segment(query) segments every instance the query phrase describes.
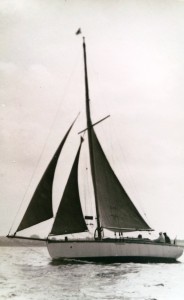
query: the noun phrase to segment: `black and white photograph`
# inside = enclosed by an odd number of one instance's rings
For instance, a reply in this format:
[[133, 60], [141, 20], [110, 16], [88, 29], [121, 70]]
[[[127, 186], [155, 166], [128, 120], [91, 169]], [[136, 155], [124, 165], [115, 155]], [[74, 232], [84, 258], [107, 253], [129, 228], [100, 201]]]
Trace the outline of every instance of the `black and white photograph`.
[[183, 280], [184, 276], [184, 80], [184, 0], [0, 0], [0, 196], [0, 299], [7, 300], [184, 300]]

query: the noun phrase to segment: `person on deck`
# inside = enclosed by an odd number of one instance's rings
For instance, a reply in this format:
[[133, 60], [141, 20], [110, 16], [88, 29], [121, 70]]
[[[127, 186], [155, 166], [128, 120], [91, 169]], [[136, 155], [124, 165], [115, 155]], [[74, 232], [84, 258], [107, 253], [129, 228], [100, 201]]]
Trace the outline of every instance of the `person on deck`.
[[164, 233], [163, 234], [165, 238], [165, 243], [167, 243], [171, 244], [171, 241], [166, 232]]
[[163, 243], [165, 242], [165, 238], [162, 232], [161, 233], [160, 231], [159, 236], [157, 239], [153, 240], [154, 242]]

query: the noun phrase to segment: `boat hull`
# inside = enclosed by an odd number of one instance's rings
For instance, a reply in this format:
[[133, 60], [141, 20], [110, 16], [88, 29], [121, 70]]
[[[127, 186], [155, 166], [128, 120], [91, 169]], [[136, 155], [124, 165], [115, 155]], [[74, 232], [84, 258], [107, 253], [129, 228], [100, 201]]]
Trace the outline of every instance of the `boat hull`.
[[71, 241], [48, 241], [47, 245], [48, 251], [52, 259], [56, 260], [71, 259], [77, 259], [89, 261], [135, 261], [146, 262], [150, 261], [165, 262], [173, 262], [177, 260], [183, 253], [183, 249], [177, 245], [173, 245], [161, 243], [145, 242], [139, 242], [115, 241], [80, 241], [75, 240]]

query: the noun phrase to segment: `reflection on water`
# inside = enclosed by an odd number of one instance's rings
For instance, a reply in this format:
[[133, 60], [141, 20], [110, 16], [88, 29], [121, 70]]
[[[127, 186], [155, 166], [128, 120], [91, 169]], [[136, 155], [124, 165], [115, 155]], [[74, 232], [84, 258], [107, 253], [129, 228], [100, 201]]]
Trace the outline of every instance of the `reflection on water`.
[[109, 264], [95, 263], [73, 260], [59, 261], [51, 261], [46, 249], [44, 248], [10, 248], [2, 247], [0, 250], [1, 259], [0, 272], [0, 299], [30, 300], [67, 299], [93, 300], [94, 299], [119, 299], [123, 300], [138, 299], [143, 300], [184, 299], [184, 287], [183, 285], [184, 271], [183, 257], [180, 264], [159, 264], [117, 263]]

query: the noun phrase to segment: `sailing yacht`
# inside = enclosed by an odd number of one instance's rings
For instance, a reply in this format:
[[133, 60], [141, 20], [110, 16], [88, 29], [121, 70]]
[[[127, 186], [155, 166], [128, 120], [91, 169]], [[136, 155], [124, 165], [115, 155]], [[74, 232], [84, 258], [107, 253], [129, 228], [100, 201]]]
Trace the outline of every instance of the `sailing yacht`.
[[[53, 215], [52, 202], [53, 204], [52, 194], [55, 172], [58, 161], [64, 145], [73, 126], [72, 124], [57, 149], [43, 175], [35, 191], [24, 215], [17, 229], [13, 234], [7, 236], [13, 238], [31, 238], [21, 236], [20, 232], [32, 226], [53, 218], [54, 220], [51, 231], [46, 239], [39, 240], [45, 240], [50, 256], [54, 259], [77, 259], [89, 261], [174, 261], [181, 256], [183, 252], [182, 248], [176, 245], [156, 242], [142, 238], [124, 238], [122, 233], [129, 232], [152, 231], [151, 227], [146, 222], [137, 209], [128, 195], [112, 169], [107, 159], [95, 132], [94, 128], [97, 123], [93, 124], [91, 119], [89, 95], [86, 47], [85, 39], [83, 36], [84, 73], [86, 108], [87, 131], [91, 173], [92, 179], [96, 211], [95, 215], [96, 227], [93, 238], [77, 239], [71, 238], [71, 234], [80, 234], [88, 231], [87, 219], [92, 219], [92, 216], [84, 217], [80, 196], [78, 182], [78, 170], [81, 148], [84, 141], [81, 136], [78, 150], [65, 187], [56, 215]], [[108, 238], [104, 238], [104, 230], [108, 230], [118, 235], [118, 237]]]

